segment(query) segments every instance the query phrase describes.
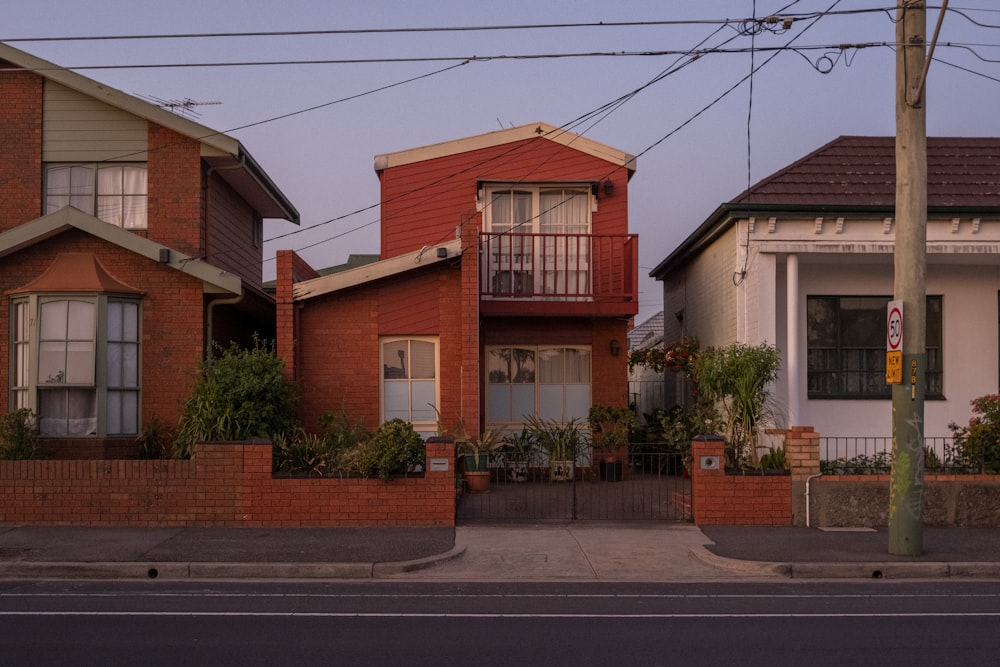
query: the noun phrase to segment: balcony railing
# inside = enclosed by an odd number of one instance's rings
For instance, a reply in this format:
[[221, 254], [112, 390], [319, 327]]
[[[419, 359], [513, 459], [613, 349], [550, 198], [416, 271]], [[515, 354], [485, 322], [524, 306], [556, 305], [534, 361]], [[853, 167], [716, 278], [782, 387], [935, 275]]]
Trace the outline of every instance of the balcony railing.
[[485, 233], [480, 235], [481, 263], [480, 293], [483, 301], [527, 301], [637, 304], [637, 277], [638, 245], [636, 235], [543, 234]]

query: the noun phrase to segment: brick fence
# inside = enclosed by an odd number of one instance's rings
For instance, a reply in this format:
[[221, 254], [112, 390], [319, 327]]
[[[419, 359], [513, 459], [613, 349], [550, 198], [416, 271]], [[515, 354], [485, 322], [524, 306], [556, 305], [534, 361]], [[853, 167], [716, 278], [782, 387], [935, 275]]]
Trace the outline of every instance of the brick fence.
[[[790, 473], [781, 475], [728, 474], [724, 468], [724, 442], [720, 437], [702, 436], [692, 442], [693, 457], [691, 503], [694, 522], [699, 525], [809, 525], [815, 527], [880, 527], [888, 524], [890, 475], [820, 475], [820, 435], [811, 427], [794, 427], [782, 433]], [[944, 526], [1000, 527], [1000, 505], [995, 501], [1000, 494], [1000, 475], [960, 475], [924, 474], [922, 518], [925, 525]], [[709, 462], [719, 465], [702, 465], [703, 457]]]
[[791, 475], [747, 475], [726, 473], [724, 462], [724, 439], [716, 436], [701, 436], [692, 442], [693, 459], [691, 500], [694, 523], [698, 525], [791, 525]]
[[272, 473], [272, 448], [270, 443], [217, 443], [197, 445], [193, 460], [41, 460], [0, 462], [0, 524], [21, 525], [252, 527], [391, 526], [454, 526], [456, 490], [454, 444], [449, 438], [432, 438], [427, 444], [428, 470], [421, 476], [393, 479], [387, 484], [378, 479], [275, 477]]

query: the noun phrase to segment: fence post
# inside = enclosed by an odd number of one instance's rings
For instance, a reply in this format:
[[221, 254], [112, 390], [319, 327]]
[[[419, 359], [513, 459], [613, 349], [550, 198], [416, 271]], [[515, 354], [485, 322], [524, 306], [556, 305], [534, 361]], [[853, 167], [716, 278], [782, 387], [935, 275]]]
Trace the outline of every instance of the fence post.
[[691, 492], [691, 508], [694, 525], [719, 524], [724, 513], [718, 506], [718, 503], [726, 503], [725, 497], [720, 497], [720, 491], [725, 485], [725, 470], [724, 459], [725, 441], [723, 437], [715, 435], [699, 435], [692, 441]]
[[810, 426], [794, 426], [784, 432], [784, 445], [786, 458], [791, 474], [791, 489], [792, 495], [791, 504], [793, 525], [802, 526], [806, 525], [806, 489], [809, 478], [819, 474], [820, 470], [819, 434]]

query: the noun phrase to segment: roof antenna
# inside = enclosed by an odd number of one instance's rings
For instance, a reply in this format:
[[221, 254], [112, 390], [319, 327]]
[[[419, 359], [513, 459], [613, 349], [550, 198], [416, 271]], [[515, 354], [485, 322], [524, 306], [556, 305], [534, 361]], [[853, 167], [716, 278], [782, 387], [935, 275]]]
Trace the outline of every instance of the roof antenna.
[[195, 110], [194, 107], [208, 105], [220, 105], [224, 102], [218, 101], [207, 101], [203, 102], [195, 101], [189, 98], [185, 98], [181, 100], [165, 100], [151, 96], [139, 96], [153, 103], [158, 106], [174, 113], [180, 116], [193, 120], [200, 117], [201, 113]]

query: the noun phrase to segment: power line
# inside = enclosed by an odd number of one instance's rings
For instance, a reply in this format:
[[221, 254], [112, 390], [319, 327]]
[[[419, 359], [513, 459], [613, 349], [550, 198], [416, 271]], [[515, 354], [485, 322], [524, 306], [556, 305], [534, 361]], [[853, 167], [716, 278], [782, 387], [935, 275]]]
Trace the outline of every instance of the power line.
[[[775, 23], [787, 18], [793, 21], [818, 18], [820, 11], [801, 14], [733, 19], [695, 19], [687, 20], [588, 22], [460, 26], [332, 29], [279, 31], [144, 34], [5, 38], [0, 40], [6, 42], [47, 42], [137, 40], [265, 37], [388, 34], [495, 31], [537, 30], [544, 29], [641, 27], [744, 24], [750, 22]], [[882, 13], [892, 11], [894, 7], [870, 8], [832, 12], [826, 15], [849, 15], [869, 13]]]

